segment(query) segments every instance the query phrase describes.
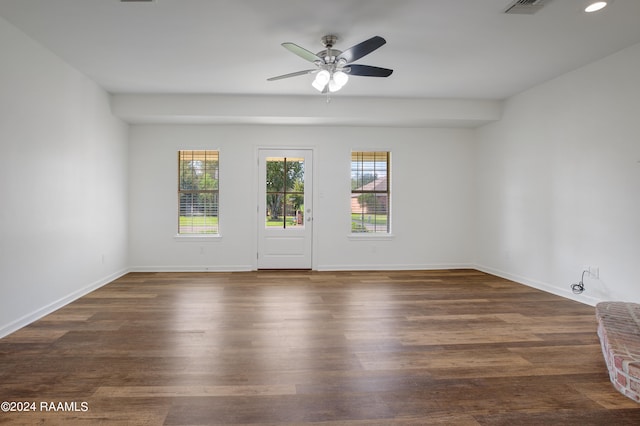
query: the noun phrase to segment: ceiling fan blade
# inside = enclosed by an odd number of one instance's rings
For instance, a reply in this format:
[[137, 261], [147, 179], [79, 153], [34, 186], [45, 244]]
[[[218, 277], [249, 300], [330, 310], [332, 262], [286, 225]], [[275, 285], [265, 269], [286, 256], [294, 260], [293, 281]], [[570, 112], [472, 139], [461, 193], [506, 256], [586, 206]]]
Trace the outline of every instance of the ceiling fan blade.
[[318, 71], [318, 69], [311, 69], [309, 70], [305, 70], [291, 73], [283, 75], [272, 77], [267, 79], [267, 81], [271, 81], [283, 79], [302, 75], [313, 73]]
[[347, 67], [349, 70], [348, 74], [351, 75], [361, 76], [380, 77], [386, 77], [390, 76], [394, 71], [391, 69], [384, 68], [366, 65], [352, 64]]
[[308, 61], [313, 62], [317, 61], [322, 59], [312, 52], [293, 43], [289, 42], [286, 42], [281, 45], [298, 56]]
[[361, 58], [377, 49], [386, 43], [385, 39], [379, 36], [375, 36], [358, 44], [353, 46], [340, 54], [337, 58], [337, 60], [341, 59], [345, 59], [347, 63], [353, 62]]

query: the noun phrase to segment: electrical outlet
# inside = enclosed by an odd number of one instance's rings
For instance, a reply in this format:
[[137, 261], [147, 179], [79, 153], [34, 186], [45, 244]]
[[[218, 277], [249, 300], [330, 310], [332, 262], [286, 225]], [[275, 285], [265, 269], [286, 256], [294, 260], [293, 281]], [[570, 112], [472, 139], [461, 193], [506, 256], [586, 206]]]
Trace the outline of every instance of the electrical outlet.
[[589, 273], [592, 277], [597, 278], [599, 278], [599, 267], [597, 266], [590, 266], [589, 269]]

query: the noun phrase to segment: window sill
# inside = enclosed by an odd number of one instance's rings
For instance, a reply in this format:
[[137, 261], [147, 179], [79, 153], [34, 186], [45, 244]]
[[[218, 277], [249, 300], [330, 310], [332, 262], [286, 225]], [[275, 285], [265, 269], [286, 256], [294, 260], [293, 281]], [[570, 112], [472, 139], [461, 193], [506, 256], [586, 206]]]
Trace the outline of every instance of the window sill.
[[219, 242], [223, 237], [219, 234], [212, 234], [194, 235], [190, 235], [178, 234], [174, 236], [174, 240], [181, 242]]
[[352, 233], [347, 235], [347, 239], [354, 241], [366, 241], [387, 240], [391, 240], [396, 237], [392, 234], [369, 234], [365, 233], [361, 234]]

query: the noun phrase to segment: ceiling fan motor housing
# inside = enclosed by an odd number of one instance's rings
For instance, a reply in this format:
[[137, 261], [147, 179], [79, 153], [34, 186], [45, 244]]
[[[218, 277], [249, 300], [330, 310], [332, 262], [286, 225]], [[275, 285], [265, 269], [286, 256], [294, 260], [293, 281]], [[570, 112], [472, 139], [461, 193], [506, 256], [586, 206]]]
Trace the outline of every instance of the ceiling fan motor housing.
[[338, 37], [334, 35], [326, 35], [321, 38], [322, 43], [326, 49], [317, 53], [317, 57], [323, 58], [326, 64], [332, 64], [336, 62], [336, 57], [342, 53], [342, 51], [336, 49], [332, 49], [333, 45], [338, 41]]

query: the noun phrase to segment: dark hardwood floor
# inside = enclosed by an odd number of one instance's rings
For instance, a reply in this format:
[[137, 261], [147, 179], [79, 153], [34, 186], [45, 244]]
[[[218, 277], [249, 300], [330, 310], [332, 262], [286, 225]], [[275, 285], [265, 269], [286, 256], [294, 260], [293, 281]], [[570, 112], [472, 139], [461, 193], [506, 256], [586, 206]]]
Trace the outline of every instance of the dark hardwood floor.
[[442, 271], [348, 272], [131, 273], [0, 341], [0, 401], [37, 403], [33, 412], [0, 412], [0, 424], [163, 424], [170, 425], [235, 424], [294, 424], [309, 423], [357, 425], [640, 425], [640, 405], [618, 393], [610, 384], [596, 333], [594, 308], [473, 270]]

